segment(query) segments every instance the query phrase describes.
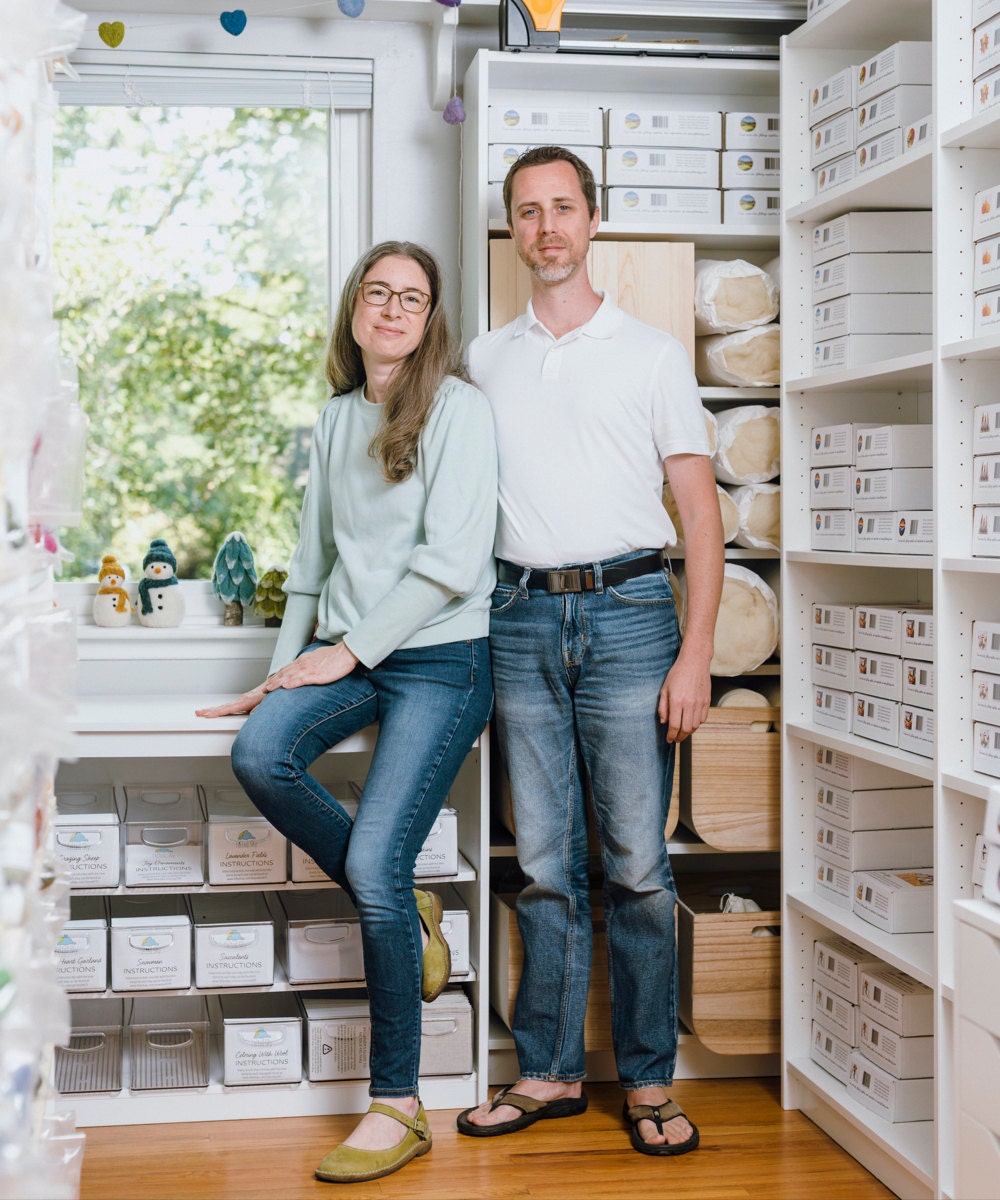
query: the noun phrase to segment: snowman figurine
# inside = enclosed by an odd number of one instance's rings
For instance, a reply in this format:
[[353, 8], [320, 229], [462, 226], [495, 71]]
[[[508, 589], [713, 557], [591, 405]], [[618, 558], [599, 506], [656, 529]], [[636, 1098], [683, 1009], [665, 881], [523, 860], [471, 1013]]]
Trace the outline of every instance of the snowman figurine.
[[184, 600], [176, 576], [176, 559], [165, 539], [158, 538], [151, 541], [149, 550], [143, 560], [143, 578], [138, 585], [138, 617], [140, 624], [146, 627], [164, 628], [178, 626], [183, 619], [185, 610]]
[[109, 628], [120, 627], [130, 623], [133, 607], [127, 591], [124, 586], [125, 572], [113, 553], [102, 556], [99, 574], [99, 589], [93, 600], [93, 619], [95, 625]]

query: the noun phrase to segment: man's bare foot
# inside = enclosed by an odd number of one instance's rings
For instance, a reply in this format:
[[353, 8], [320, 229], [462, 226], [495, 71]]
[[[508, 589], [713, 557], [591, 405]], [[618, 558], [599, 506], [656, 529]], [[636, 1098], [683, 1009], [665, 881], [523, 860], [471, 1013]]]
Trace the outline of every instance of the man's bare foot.
[[[663, 1135], [658, 1134], [654, 1121], [644, 1119], [639, 1121], [638, 1128], [639, 1134], [643, 1141], [650, 1145], [673, 1144], [682, 1144], [692, 1137], [694, 1130], [685, 1117], [675, 1117], [663, 1123]], [[629, 1107], [637, 1105], [649, 1105], [654, 1107], [666, 1103], [669, 1098], [667, 1089], [660, 1087], [650, 1087], [627, 1092], [627, 1103]]]
[[[396, 1120], [380, 1113], [366, 1113], [362, 1119], [343, 1144], [350, 1147], [367, 1150], [380, 1150], [393, 1148], [400, 1143], [405, 1132]], [[404, 1115], [412, 1117], [416, 1116], [419, 1105], [418, 1097], [374, 1097], [373, 1100], [394, 1108]]]
[[[582, 1081], [571, 1082], [521, 1079], [510, 1090], [517, 1093], [547, 1102], [564, 1098], [579, 1098], [582, 1094]], [[521, 1110], [509, 1105], [501, 1104], [494, 1111], [490, 1109], [490, 1100], [467, 1114], [468, 1121], [472, 1124], [482, 1126], [496, 1125], [516, 1119], [522, 1115]]]

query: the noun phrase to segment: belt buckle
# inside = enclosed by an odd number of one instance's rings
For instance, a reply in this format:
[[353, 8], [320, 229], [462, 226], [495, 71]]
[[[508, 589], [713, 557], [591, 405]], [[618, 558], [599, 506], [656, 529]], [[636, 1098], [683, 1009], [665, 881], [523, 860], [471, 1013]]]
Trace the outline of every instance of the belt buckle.
[[583, 592], [580, 568], [549, 571], [547, 575], [547, 590], [552, 594], [560, 594], [578, 592]]

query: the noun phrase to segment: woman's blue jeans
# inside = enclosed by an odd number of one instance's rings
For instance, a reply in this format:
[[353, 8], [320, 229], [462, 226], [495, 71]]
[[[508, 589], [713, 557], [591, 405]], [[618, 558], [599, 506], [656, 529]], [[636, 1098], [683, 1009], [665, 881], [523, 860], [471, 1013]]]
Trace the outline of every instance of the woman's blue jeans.
[[[492, 677], [486, 638], [396, 651], [371, 670], [360, 666], [338, 683], [275, 690], [251, 713], [231, 749], [233, 769], [242, 786], [263, 815], [347, 891], [359, 914], [371, 1018], [370, 1095], [409, 1096], [417, 1095], [421, 1039], [422, 938], [412, 890], [414, 864], [464, 760], [489, 717], [492, 703]], [[350, 735], [378, 721], [377, 739], [355, 821], [307, 771], [317, 758]], [[330, 643], [313, 643], [305, 652]]]
[[[517, 834], [517, 856], [527, 880], [516, 907], [525, 953], [513, 1024], [521, 1077], [575, 1082], [585, 1076], [584, 1026], [590, 973], [592, 930], [587, 874], [586, 783], [590, 783], [603, 863], [613, 1042], [620, 1085], [628, 1090], [672, 1083], [677, 1047], [677, 973], [674, 919], [676, 895], [664, 837], [673, 773], [673, 750], [657, 717], [658, 694], [680, 646], [677, 618], [667, 574], [663, 570], [607, 588], [599, 581], [595, 591], [559, 595], [523, 586], [499, 584], [494, 592], [490, 634], [500, 747], [510, 780]], [[596, 567], [635, 557], [626, 554]]]

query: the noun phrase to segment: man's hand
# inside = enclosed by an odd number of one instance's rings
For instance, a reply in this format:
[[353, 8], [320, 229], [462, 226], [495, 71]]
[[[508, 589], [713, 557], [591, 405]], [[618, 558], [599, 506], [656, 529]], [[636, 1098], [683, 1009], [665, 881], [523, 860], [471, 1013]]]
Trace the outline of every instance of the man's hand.
[[660, 689], [657, 711], [661, 724], [666, 726], [667, 742], [679, 743], [689, 737], [707, 717], [711, 700], [711, 682], [707, 663], [697, 663], [692, 657], [685, 658], [683, 648]]

